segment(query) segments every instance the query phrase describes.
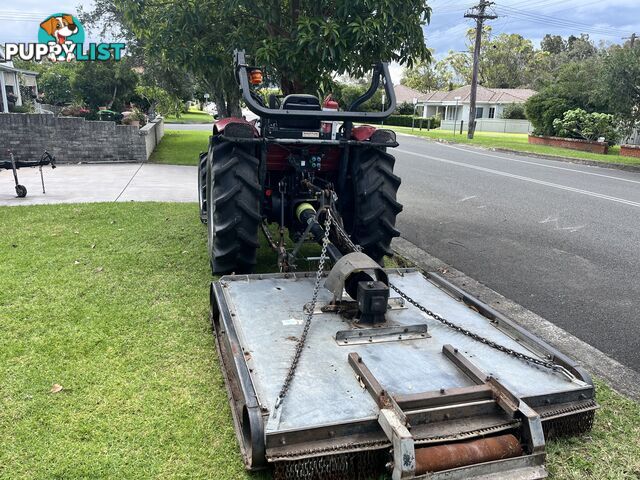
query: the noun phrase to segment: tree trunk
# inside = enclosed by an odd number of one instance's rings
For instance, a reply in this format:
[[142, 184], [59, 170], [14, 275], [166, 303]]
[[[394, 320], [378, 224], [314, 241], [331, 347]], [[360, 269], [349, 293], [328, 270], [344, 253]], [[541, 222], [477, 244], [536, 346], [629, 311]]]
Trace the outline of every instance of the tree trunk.
[[118, 88], [117, 84], [114, 88], [113, 94], [110, 102], [108, 103], [107, 107], [110, 111], [112, 107], [117, 95]]
[[281, 79], [281, 88], [285, 96], [290, 94], [303, 93], [308, 93], [312, 94], [315, 92], [307, 91], [306, 92], [305, 83], [296, 78], [290, 78], [284, 75]]
[[241, 118], [242, 117], [242, 113], [240, 105], [240, 97], [238, 89], [234, 85], [234, 88], [230, 91], [225, 92], [226, 94], [226, 101], [227, 109], [229, 116]]
[[219, 118], [224, 118], [229, 116], [225, 99], [223, 93], [218, 90], [215, 90], [214, 97], [214, 102], [216, 106], [218, 113]]

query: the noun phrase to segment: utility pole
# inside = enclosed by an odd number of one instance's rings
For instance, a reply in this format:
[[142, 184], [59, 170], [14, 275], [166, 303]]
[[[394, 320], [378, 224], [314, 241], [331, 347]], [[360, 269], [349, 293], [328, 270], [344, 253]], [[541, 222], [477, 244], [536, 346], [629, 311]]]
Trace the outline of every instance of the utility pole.
[[470, 107], [468, 127], [468, 139], [473, 139], [475, 130], [476, 120], [476, 104], [479, 61], [483, 27], [485, 20], [497, 19], [497, 15], [485, 13], [487, 8], [494, 4], [494, 2], [485, 0], [480, 0], [478, 5], [470, 9], [464, 16], [466, 18], [473, 18], [476, 22], [476, 34], [474, 51], [472, 79], [470, 97]]
[[630, 48], [632, 48], [633, 49], [635, 45], [635, 41], [638, 37], [639, 36], [635, 33], [632, 33], [630, 37], [624, 37], [623, 40], [630, 40]]

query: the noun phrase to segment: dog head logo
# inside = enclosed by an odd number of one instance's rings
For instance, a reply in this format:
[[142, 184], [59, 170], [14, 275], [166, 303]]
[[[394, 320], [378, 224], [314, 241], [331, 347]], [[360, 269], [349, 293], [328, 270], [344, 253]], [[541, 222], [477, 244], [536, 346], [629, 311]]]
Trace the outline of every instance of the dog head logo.
[[41, 23], [40, 26], [49, 36], [53, 37], [58, 44], [64, 44], [67, 40], [67, 38], [78, 33], [79, 29], [72, 15], [67, 14], [63, 14], [59, 16], [51, 16]]
[[[74, 44], [81, 45], [84, 43], [85, 35], [84, 29], [81, 23], [73, 15], [66, 13], [55, 13], [44, 20], [40, 25], [38, 33], [38, 42], [44, 44], [66, 46], [68, 48]], [[63, 54], [57, 56], [53, 54], [48, 56], [52, 61], [63, 60], [69, 61], [76, 57], [74, 54]]]
[[43, 43], [47, 43], [54, 42], [60, 45], [68, 42], [79, 43], [84, 43], [84, 29], [78, 19], [67, 13], [55, 13], [41, 23], [38, 33], [38, 42]]

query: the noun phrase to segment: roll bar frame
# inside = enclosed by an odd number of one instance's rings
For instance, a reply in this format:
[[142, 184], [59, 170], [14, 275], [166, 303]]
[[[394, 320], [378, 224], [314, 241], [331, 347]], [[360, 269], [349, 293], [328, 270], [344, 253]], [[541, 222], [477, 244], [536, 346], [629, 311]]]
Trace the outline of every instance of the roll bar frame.
[[[272, 109], [259, 104], [252, 96], [248, 76], [249, 71], [258, 68], [249, 66], [246, 62], [245, 50], [234, 50], [234, 57], [235, 70], [242, 97], [250, 111], [263, 118], [276, 119], [289, 118], [329, 120], [338, 121], [358, 121], [362, 122], [384, 120], [392, 114], [396, 107], [396, 100], [387, 62], [379, 62], [373, 66], [373, 74], [370, 87], [363, 95], [354, 101], [347, 111], [312, 111], [288, 109]], [[380, 112], [363, 112], [353, 111], [372, 97], [379, 87], [381, 77], [388, 102], [388, 108]]]

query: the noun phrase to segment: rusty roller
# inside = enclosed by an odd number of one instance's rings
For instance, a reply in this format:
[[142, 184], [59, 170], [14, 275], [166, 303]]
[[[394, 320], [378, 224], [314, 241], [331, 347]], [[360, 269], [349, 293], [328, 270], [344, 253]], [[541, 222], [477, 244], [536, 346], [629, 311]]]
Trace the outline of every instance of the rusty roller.
[[416, 474], [420, 475], [429, 472], [436, 472], [481, 463], [520, 456], [524, 453], [520, 443], [515, 436], [509, 434], [465, 442], [434, 446], [416, 449]]

